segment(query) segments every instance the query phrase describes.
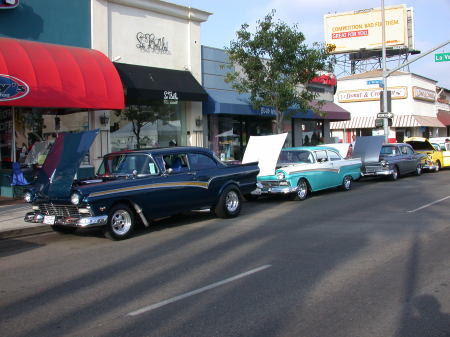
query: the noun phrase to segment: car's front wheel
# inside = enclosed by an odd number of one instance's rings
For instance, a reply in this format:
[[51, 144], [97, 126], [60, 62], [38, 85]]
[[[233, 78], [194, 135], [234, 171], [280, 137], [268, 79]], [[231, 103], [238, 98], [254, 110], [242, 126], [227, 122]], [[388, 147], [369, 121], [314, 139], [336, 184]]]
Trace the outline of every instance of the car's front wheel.
[[130, 207], [124, 204], [116, 204], [110, 211], [108, 217], [108, 223], [105, 232], [105, 236], [113, 240], [121, 240], [125, 239], [129, 237], [133, 231], [135, 225], [134, 212], [130, 208]]
[[398, 179], [399, 175], [399, 172], [397, 167], [395, 165], [393, 168], [393, 172], [390, 177], [390, 180], [394, 181]]
[[213, 210], [216, 215], [221, 218], [229, 218], [236, 217], [240, 213], [242, 205], [242, 200], [240, 192], [238, 188], [234, 186], [230, 186], [225, 188], [219, 198], [218, 202], [215, 206]]
[[290, 198], [292, 200], [297, 200], [302, 201], [306, 199], [308, 197], [309, 193], [309, 188], [306, 179], [302, 178], [303, 179], [300, 179], [297, 185], [297, 189], [296, 193], [292, 194]]
[[434, 172], [439, 172], [441, 168], [441, 166], [440, 161], [437, 161], [436, 163]]

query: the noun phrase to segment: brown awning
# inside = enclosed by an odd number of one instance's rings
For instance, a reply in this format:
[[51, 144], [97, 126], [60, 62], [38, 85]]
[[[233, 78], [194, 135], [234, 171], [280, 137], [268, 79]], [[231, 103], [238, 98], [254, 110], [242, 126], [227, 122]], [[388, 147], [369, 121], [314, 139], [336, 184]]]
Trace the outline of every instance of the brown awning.
[[338, 121], [350, 120], [351, 116], [349, 112], [336, 104], [332, 102], [326, 102], [321, 106], [316, 100], [310, 103], [316, 109], [320, 110], [320, 113], [314, 112], [315, 118], [322, 119]]

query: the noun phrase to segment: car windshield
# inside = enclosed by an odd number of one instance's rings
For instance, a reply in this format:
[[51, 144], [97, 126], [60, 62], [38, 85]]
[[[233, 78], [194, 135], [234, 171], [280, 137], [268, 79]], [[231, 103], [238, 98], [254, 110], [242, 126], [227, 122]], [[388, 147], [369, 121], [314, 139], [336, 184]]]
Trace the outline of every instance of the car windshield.
[[278, 165], [283, 164], [304, 163], [313, 163], [314, 161], [312, 153], [308, 151], [300, 150], [286, 150], [281, 152], [277, 163]]
[[102, 176], [117, 175], [119, 176], [124, 175], [131, 175], [135, 173], [138, 175], [144, 175], [157, 174], [158, 170], [156, 165], [151, 157], [147, 155], [141, 154], [118, 154], [116, 155], [109, 155], [105, 157], [98, 171], [98, 175]]
[[396, 147], [392, 146], [383, 146], [381, 149], [381, 155], [386, 156], [394, 156], [398, 155]]

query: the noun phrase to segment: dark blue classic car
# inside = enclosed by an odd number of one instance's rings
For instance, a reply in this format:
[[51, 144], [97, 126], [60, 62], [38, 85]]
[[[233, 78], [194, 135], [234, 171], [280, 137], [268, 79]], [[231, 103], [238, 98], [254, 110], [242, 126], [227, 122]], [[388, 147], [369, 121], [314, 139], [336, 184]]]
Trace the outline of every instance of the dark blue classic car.
[[256, 188], [256, 177], [259, 171], [257, 163], [228, 166], [219, 161], [209, 149], [194, 147], [175, 147], [117, 152], [105, 156], [95, 178], [80, 181], [75, 178], [76, 171], [96, 136], [96, 130], [82, 133], [62, 134], [58, 137], [45, 162], [33, 187], [25, 193], [25, 201], [32, 203], [33, 212], [27, 213], [24, 220], [28, 222], [36, 222], [48, 224], [56, 231], [71, 232], [78, 228], [102, 226], [109, 238], [119, 240], [129, 237], [138, 223], [148, 226], [151, 220], [195, 209], [210, 209], [219, 217], [235, 217], [240, 213], [242, 202], [242, 195], [248, 194]]

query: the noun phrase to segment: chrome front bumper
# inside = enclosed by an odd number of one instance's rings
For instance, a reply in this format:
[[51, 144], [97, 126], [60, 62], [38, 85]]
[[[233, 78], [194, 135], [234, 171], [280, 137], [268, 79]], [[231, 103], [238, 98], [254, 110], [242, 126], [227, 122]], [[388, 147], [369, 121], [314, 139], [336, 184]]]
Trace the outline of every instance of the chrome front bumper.
[[429, 164], [425, 164], [421, 167], [424, 169], [429, 170], [436, 170], [437, 167], [438, 166], [433, 163]]
[[25, 215], [24, 220], [25, 222], [38, 223], [45, 223], [51, 225], [68, 226], [66, 227], [84, 228], [102, 226], [107, 224], [108, 215], [96, 216], [77, 217], [57, 216], [45, 216], [44, 214], [37, 212], [30, 212]]
[[292, 193], [297, 192], [298, 188], [297, 186], [293, 187], [289, 186], [278, 186], [276, 187], [272, 187], [258, 188], [251, 192], [252, 195], [272, 194], [288, 194]]
[[361, 171], [361, 176], [388, 176], [394, 174], [394, 170], [390, 169], [378, 169], [380, 170], [367, 171], [365, 172]]

